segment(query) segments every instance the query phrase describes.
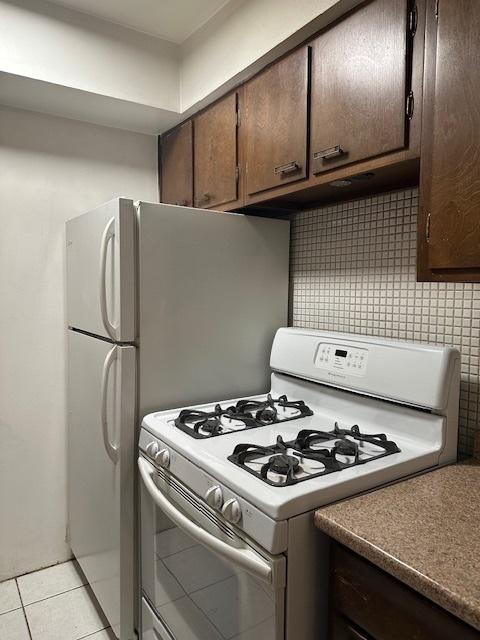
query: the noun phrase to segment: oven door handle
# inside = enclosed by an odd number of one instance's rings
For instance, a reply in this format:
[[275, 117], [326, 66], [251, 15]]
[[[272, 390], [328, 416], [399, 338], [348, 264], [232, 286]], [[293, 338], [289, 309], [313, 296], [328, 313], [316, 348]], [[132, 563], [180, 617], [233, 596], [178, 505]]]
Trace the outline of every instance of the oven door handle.
[[182, 530], [191, 537], [217, 554], [245, 570], [254, 577], [271, 584], [273, 578], [271, 565], [258, 554], [249, 547], [235, 548], [205, 530], [177, 509], [161, 491], [154, 482], [155, 469], [148, 461], [139, 456], [138, 461], [139, 471], [146, 489], [157, 506]]

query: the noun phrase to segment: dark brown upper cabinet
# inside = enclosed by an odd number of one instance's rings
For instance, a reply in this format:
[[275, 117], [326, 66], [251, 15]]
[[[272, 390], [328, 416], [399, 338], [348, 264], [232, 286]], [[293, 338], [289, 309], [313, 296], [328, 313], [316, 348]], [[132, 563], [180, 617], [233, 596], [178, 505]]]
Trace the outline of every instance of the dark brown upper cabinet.
[[194, 203], [197, 208], [215, 208], [238, 201], [239, 162], [238, 155], [237, 125], [238, 121], [238, 94], [235, 92], [222, 99], [196, 117], [194, 121]]
[[193, 206], [193, 128], [192, 121], [188, 121], [161, 137], [160, 142], [160, 201], [164, 203], [188, 206]]
[[256, 194], [288, 183], [306, 178], [307, 174], [307, 127], [308, 105], [309, 49], [304, 46], [272, 65], [248, 82], [245, 87], [245, 103], [246, 189], [247, 195]]
[[313, 174], [319, 174], [343, 165], [364, 160], [404, 148], [407, 142], [406, 123], [408, 67], [407, 56], [407, 19], [409, 15], [407, 0], [372, 0], [321, 34], [312, 44], [311, 133], [311, 165]]
[[480, 75], [479, 71], [480, 49], [480, 2], [476, 0], [429, 0], [427, 8], [427, 20], [425, 66], [425, 114], [422, 137], [421, 180], [421, 203], [419, 219], [419, 280], [448, 280], [467, 281], [480, 279]]

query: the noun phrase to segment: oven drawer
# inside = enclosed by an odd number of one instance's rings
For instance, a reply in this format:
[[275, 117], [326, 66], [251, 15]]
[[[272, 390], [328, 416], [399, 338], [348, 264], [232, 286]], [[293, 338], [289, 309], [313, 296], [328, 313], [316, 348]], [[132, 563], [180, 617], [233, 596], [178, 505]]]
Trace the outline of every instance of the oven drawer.
[[141, 640], [171, 640], [171, 636], [145, 598], [142, 598], [141, 607], [141, 625], [142, 631]]
[[139, 462], [141, 481], [140, 503], [141, 517], [141, 584], [144, 598], [142, 640], [223, 640], [228, 637], [243, 640], [284, 640], [285, 556], [271, 556], [240, 536], [237, 531], [203, 501], [169, 473], [156, 467], [141, 456]]
[[[175, 617], [171, 615], [168, 619], [169, 627], [163, 622], [155, 610], [149, 603], [144, 596], [142, 602], [141, 621], [142, 619], [142, 631], [141, 640], [187, 640], [196, 640], [200, 638], [203, 640], [223, 640], [223, 636], [220, 635], [215, 627], [210, 624], [202, 615], [200, 611], [185, 606], [177, 605], [176, 611], [172, 608], [171, 612]], [[265, 636], [258, 636], [258, 640], [270, 640], [273, 636], [263, 635]], [[251, 636], [252, 640], [257, 640], [256, 636]]]

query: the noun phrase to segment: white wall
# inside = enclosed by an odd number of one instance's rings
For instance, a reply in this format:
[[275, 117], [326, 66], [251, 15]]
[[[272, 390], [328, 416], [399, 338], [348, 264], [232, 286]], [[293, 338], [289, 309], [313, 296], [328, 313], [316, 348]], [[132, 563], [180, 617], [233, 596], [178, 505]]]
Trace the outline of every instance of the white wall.
[[156, 141], [154, 137], [18, 110], [0, 107], [0, 467], [0, 580], [64, 560], [70, 556], [65, 542], [66, 506], [64, 372], [64, 220], [118, 195], [147, 200], [157, 200]]
[[251, 75], [283, 53], [292, 48], [358, 4], [361, 0], [233, 0], [182, 44], [180, 71], [180, 107], [182, 112], [186, 112], [212, 94], [224, 92], [227, 85], [232, 86]]
[[[361, 1], [355, 0], [232, 0], [182, 44], [176, 44], [43, 0], [0, 0], [0, 103], [143, 132], [161, 133], [230, 89]], [[182, 8], [173, 5], [171, 11], [181, 12]]]
[[132, 102], [178, 112], [179, 100], [179, 89], [178, 46], [152, 36], [41, 0], [0, 0], [0, 71]]

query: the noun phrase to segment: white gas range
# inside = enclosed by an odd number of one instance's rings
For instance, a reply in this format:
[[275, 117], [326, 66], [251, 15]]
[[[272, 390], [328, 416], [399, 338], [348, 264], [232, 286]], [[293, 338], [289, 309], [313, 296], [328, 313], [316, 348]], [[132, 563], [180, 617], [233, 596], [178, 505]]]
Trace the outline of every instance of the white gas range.
[[453, 349], [385, 340], [361, 336], [294, 329], [279, 329], [271, 351], [272, 384], [270, 394], [246, 399], [236, 399], [150, 414], [143, 419], [140, 440], [139, 468], [141, 476], [142, 640], [227, 640], [312, 640], [326, 634], [328, 540], [314, 528], [312, 512], [317, 507], [455, 460], [456, 456], [459, 389], [459, 352]]

